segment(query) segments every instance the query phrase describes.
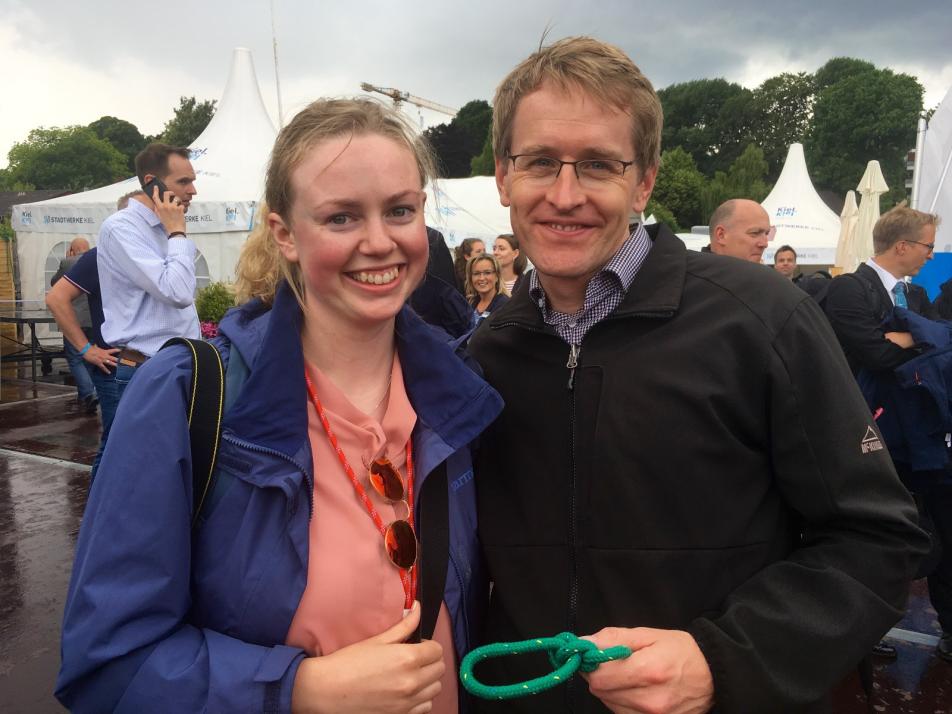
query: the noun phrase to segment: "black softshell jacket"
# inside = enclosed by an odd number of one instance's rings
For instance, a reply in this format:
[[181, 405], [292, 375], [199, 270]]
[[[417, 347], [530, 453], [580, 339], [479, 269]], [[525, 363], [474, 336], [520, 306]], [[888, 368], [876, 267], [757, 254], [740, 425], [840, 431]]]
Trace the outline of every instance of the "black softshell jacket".
[[[672, 628], [691, 632], [713, 671], [717, 712], [826, 711], [829, 691], [901, 616], [911, 575], [926, 544], [909, 497], [899, 481], [828, 322], [810, 297], [769, 269], [731, 258], [691, 252], [664, 226], [650, 226], [653, 247], [619, 308], [584, 337], [574, 371], [567, 366], [571, 349], [544, 324], [525, 287], [478, 329], [469, 344], [488, 381], [502, 394], [507, 408], [484, 436], [477, 464], [480, 536], [494, 584], [484, 642], [520, 640], [569, 630], [585, 636], [606, 626]], [[607, 712], [578, 678], [548, 693], [500, 703], [480, 702], [480, 712]], [[546, 658], [510, 657], [481, 664], [480, 677], [491, 683], [519, 681], [548, 671]]]

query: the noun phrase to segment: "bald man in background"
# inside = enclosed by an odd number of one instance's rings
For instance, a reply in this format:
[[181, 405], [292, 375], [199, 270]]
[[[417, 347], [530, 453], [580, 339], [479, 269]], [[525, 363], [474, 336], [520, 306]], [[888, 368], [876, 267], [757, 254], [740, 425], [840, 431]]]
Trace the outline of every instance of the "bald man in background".
[[759, 203], [746, 199], [732, 199], [723, 203], [713, 212], [710, 222], [710, 251], [716, 254], [725, 255], [761, 264], [763, 254], [769, 241], [773, 238], [774, 230], [771, 226], [768, 214]]

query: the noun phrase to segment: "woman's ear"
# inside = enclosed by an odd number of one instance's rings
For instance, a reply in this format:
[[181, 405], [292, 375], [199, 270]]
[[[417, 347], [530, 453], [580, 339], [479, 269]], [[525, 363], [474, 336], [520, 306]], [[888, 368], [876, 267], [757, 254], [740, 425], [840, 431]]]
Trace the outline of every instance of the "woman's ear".
[[270, 212], [267, 217], [270, 232], [274, 241], [282, 255], [290, 262], [298, 262], [298, 256], [292, 231], [281, 216], [274, 212]]

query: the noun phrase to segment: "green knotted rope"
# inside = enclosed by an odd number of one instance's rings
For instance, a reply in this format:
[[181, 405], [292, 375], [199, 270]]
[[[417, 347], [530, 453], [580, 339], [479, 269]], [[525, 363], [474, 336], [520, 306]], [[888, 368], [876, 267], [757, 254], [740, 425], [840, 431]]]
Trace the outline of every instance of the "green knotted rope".
[[[489, 644], [475, 649], [465, 656], [461, 664], [460, 677], [463, 686], [469, 693], [484, 699], [511, 699], [535, 694], [552, 688], [568, 680], [580, 669], [584, 672], [593, 672], [601, 663], [627, 658], [633, 651], [626, 646], [616, 646], [601, 650], [591, 641], [581, 639], [571, 633], [566, 632], [552, 637], [527, 640], [518, 642]], [[487, 685], [477, 680], [473, 671], [476, 665], [485, 660], [497, 657], [535, 652], [547, 651], [550, 662], [555, 669], [551, 673], [525, 682], [505, 685]]]

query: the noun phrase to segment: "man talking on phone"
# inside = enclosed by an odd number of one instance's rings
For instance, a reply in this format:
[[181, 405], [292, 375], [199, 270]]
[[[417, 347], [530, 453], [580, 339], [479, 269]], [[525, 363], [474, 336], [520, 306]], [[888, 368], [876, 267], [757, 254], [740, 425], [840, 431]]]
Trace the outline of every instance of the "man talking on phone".
[[[186, 231], [185, 215], [192, 199], [197, 193], [189, 149], [153, 142], [136, 156], [135, 168], [144, 193], [133, 196], [126, 208], [110, 216], [103, 222], [98, 239], [98, 268], [104, 320], [101, 331], [104, 342], [120, 350], [103, 364], [114, 377], [105, 384], [109, 394], [102, 402], [104, 425], [107, 421], [106, 408], [116, 409], [125, 388], [134, 376], [138, 367], [150, 358], [169, 339], [175, 337], [200, 338], [200, 326], [194, 302], [196, 283], [194, 263], [196, 248]], [[104, 428], [99, 456], [103, 450], [108, 434]]]

